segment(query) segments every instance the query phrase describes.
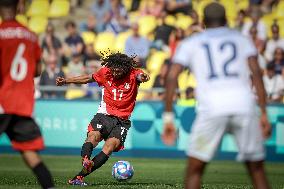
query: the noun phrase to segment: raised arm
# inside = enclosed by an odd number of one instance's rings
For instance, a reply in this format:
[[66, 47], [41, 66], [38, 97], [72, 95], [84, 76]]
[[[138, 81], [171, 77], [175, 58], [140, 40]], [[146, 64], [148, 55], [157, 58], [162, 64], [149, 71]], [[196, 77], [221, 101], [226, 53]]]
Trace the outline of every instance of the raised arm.
[[248, 58], [249, 69], [250, 68], [252, 75], [252, 82], [255, 87], [257, 96], [258, 98], [258, 102], [261, 112], [261, 120], [262, 132], [264, 137], [267, 138], [270, 136], [271, 132], [271, 127], [267, 117], [266, 108], [266, 94], [262, 78], [262, 73], [258, 63], [257, 58], [256, 56], [252, 56]]
[[61, 86], [67, 84], [85, 84], [93, 82], [95, 82], [94, 78], [93, 80], [91, 73], [90, 75], [85, 75], [69, 78], [58, 77], [56, 80], [56, 84], [57, 86]]

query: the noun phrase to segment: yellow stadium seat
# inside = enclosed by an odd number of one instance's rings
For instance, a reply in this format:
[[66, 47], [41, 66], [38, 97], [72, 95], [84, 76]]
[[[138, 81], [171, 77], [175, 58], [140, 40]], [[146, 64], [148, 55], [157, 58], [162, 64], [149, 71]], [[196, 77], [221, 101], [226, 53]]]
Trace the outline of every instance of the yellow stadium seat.
[[127, 39], [131, 34], [132, 33], [131, 30], [128, 31], [120, 33], [116, 36], [115, 42], [115, 46], [114, 50], [120, 52], [122, 52], [123, 53], [125, 49], [125, 43]]
[[28, 14], [26, 15], [30, 17], [33, 16], [48, 16], [49, 6], [49, 1], [47, 0], [33, 0], [26, 14]]
[[188, 29], [188, 28], [193, 22], [192, 18], [188, 17], [190, 16], [182, 15], [178, 15], [177, 18], [177, 22], [176, 20], [175, 26], [184, 30]]
[[69, 100], [73, 99], [80, 98], [81, 98], [85, 96], [85, 92], [83, 90], [79, 89], [69, 89], [66, 91], [65, 98]]
[[16, 20], [23, 25], [26, 26], [28, 25], [28, 20], [26, 16], [24, 15], [20, 15], [20, 14], [16, 16]]
[[279, 19], [278, 22], [280, 29], [280, 35], [283, 39], [284, 37], [284, 19]]
[[249, 2], [250, 4], [249, 0], [238, 0], [237, 2], [237, 6], [238, 10], [247, 10], [249, 6]]
[[128, 15], [130, 22], [133, 23], [137, 22], [139, 19], [139, 15], [140, 15], [139, 11], [132, 11], [134, 12], [129, 12]]
[[167, 15], [169, 16], [166, 16], [165, 21], [165, 23], [171, 26], [175, 26], [176, 20], [175, 16], [171, 15]]
[[37, 17], [31, 17], [29, 21], [28, 26], [31, 30], [38, 34], [44, 32], [48, 23], [48, 21], [47, 17], [35, 16]]
[[196, 6], [197, 6], [196, 9], [197, 12], [200, 17], [201, 21], [203, 18], [203, 11], [206, 5], [207, 5], [212, 2], [214, 1], [212, 0], [203, 0], [199, 2]]
[[188, 86], [188, 81], [187, 83], [189, 76], [189, 75], [188, 71], [184, 71], [179, 75], [178, 80], [179, 89], [182, 90], [186, 90], [186, 89]]
[[229, 24], [233, 25], [234, 23], [233, 19], [234, 20], [235, 20], [237, 16], [238, 12], [237, 5], [235, 1], [221, 0], [220, 2], [224, 7], [226, 11], [226, 15], [227, 19], [231, 22]]
[[50, 6], [49, 15], [50, 18], [55, 18], [67, 16], [69, 14], [70, 6], [70, 2], [67, 0], [53, 0]]
[[96, 42], [94, 43], [94, 47], [95, 51], [99, 53], [101, 52], [108, 51], [106, 52], [110, 51], [112, 52], [114, 51], [115, 37], [113, 33], [109, 32], [101, 32], [103, 33], [99, 33], [97, 36]]
[[153, 52], [151, 56], [149, 58], [146, 65], [147, 69], [150, 73], [156, 73], [156, 74], [160, 71], [161, 67], [166, 59], [169, 58], [169, 54], [167, 52], [161, 51], [155, 51], [157, 52]]
[[271, 29], [271, 25], [273, 24], [275, 17], [275, 15], [273, 14], [265, 14], [261, 19], [265, 25], [266, 26], [267, 36], [270, 38], [272, 35]]
[[276, 10], [275, 14], [278, 19], [283, 19], [284, 17], [284, 1], [282, 0], [280, 0], [276, 8]]
[[139, 27], [139, 32], [142, 36], [146, 36], [150, 33], [156, 28], [157, 24], [157, 19], [153, 16], [148, 15], [146, 16], [141, 17], [138, 21]]
[[132, 0], [123, 0], [122, 2], [124, 6], [125, 6], [128, 11], [130, 11], [132, 3]]
[[94, 33], [92, 32], [82, 32], [81, 34], [81, 38], [82, 37], [85, 44], [93, 44], [95, 41], [96, 37]]

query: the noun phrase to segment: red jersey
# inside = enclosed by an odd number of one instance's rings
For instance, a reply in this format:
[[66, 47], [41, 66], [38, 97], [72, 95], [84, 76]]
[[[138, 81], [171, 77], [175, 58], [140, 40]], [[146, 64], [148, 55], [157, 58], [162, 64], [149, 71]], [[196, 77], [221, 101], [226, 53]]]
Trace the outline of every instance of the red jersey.
[[34, 101], [34, 80], [36, 65], [40, 60], [41, 54], [41, 50], [38, 44], [38, 40], [36, 35], [24, 26], [14, 20], [12, 21], [3, 21], [0, 26], [0, 113], [10, 114], [14, 114], [22, 116], [31, 116], [33, 111]]
[[111, 73], [109, 68], [103, 67], [96, 73], [92, 75], [93, 78], [99, 85], [103, 87], [102, 92], [102, 100], [100, 104], [99, 109], [97, 113], [101, 113], [115, 116], [119, 117], [123, 119], [129, 119], [130, 116], [134, 108], [137, 94], [139, 85], [139, 81], [137, 79], [137, 75], [143, 73], [140, 69], [132, 69], [128, 75], [121, 79], [114, 79]]

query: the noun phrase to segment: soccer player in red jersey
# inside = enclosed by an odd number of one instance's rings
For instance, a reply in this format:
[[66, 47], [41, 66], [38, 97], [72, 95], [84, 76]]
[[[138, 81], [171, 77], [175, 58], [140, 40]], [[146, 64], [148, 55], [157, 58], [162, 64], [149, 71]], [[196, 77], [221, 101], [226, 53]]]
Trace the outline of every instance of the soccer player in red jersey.
[[[133, 58], [121, 53], [115, 53], [102, 58], [102, 68], [94, 74], [69, 78], [57, 78], [56, 83], [59, 86], [72, 83], [77, 84], [84, 84], [94, 82], [96, 82], [103, 87], [102, 92], [102, 99], [97, 113], [91, 121], [88, 127], [87, 139], [86, 139], [81, 151], [83, 169], [71, 180], [68, 183], [72, 185], [79, 185], [83, 186], [87, 185], [83, 180], [83, 178], [103, 165], [108, 159], [112, 152], [116, 152], [123, 149], [124, 142], [131, 124], [129, 118], [134, 108], [139, 85], [142, 82], [146, 82], [149, 80], [149, 76], [141, 70], [136, 69], [137, 65]], [[91, 161], [90, 158], [93, 150], [101, 140], [105, 140], [105, 143], [101, 152], [96, 155]]]
[[43, 189], [44, 188], [53, 188], [54, 186], [51, 174], [42, 161], [37, 151], [44, 148], [44, 142], [39, 128], [31, 116], [33, 111], [34, 103], [34, 77], [40, 75], [41, 70], [40, 66], [41, 50], [38, 44], [38, 39], [36, 35], [24, 26], [18, 23], [15, 19], [18, 2], [18, 0], [0, 0], [0, 13], [3, 21], [0, 25], [0, 134], [5, 132], [11, 141], [13, 148], [19, 151], [28, 167], [32, 169]]

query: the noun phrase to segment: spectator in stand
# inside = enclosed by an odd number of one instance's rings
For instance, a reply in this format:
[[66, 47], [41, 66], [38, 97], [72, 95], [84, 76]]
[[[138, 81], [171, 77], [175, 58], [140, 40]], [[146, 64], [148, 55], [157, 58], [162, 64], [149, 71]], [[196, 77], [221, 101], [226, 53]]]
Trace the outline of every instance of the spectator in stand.
[[190, 13], [190, 17], [192, 18], [193, 22], [188, 28], [185, 32], [186, 37], [187, 36], [192, 35], [192, 34], [198, 32], [196, 33], [203, 31], [203, 24], [200, 22], [199, 17], [196, 11], [195, 10], [191, 10]]
[[264, 85], [267, 95], [267, 102], [270, 103], [281, 103], [283, 99], [284, 84], [283, 77], [281, 77], [281, 75], [276, 74], [275, 71], [275, 64], [271, 63], [268, 63], [266, 69], [266, 73], [263, 77]]
[[88, 65], [88, 62], [92, 61], [96, 61], [100, 60], [100, 56], [96, 53], [94, 49], [94, 46], [91, 42], [90, 44], [86, 44], [85, 47], [84, 57], [83, 59], [84, 65]]
[[251, 11], [250, 15], [251, 19], [250, 21], [244, 23], [242, 30], [242, 34], [246, 36], [249, 36], [250, 32], [250, 29], [253, 25], [256, 26], [258, 32], [257, 34], [258, 38], [264, 41], [266, 40], [266, 28], [264, 22], [260, 20], [261, 16], [261, 13], [258, 6], [253, 6], [251, 10]]
[[[153, 88], [160, 89], [164, 89], [165, 85], [165, 82], [169, 67], [169, 65], [167, 64], [163, 64], [158, 75], [155, 78], [154, 85], [153, 83]], [[154, 90], [147, 99], [148, 98], [152, 99], [153, 100], [162, 100], [164, 97], [164, 92], [158, 92], [157, 94], [153, 94]]]
[[276, 48], [274, 52], [274, 57], [272, 61], [270, 62], [273, 63], [275, 66], [275, 73], [283, 76], [284, 78], [284, 50], [281, 48]]
[[[97, 82], [91, 82], [93, 83], [88, 83], [87, 86], [86, 91], [85, 98], [90, 98], [98, 100], [100, 99], [102, 95], [101, 94], [101, 89], [98, 84]], [[102, 61], [98, 60], [91, 60], [93, 61], [89, 61], [86, 66], [86, 72], [87, 74], [91, 74], [95, 73], [102, 67], [101, 65]], [[96, 91], [95, 89], [96, 87]]]
[[179, 98], [177, 102], [178, 105], [181, 106], [187, 106], [191, 107], [196, 105], [195, 94], [194, 88], [192, 87], [188, 87], [185, 91], [185, 98]]
[[155, 28], [154, 33], [154, 40], [152, 46], [152, 47], [157, 49], [160, 50], [164, 49], [162, 50], [168, 49], [169, 43], [169, 37], [171, 33], [175, 28], [172, 26], [167, 24], [165, 20], [167, 13], [164, 11], [161, 16], [161, 25], [159, 25]]
[[165, 0], [166, 2], [166, 9], [169, 14], [173, 14], [182, 13], [188, 15], [189, 15], [189, 14], [191, 10], [191, 4], [190, 0]]
[[97, 30], [96, 24], [97, 22], [96, 18], [93, 14], [89, 14], [87, 18], [86, 22], [82, 22], [80, 25], [80, 31], [83, 32], [89, 32], [98, 33]]
[[135, 60], [139, 63], [142, 68], [146, 68], [146, 61], [149, 54], [150, 45], [150, 41], [149, 41], [144, 37], [139, 35], [139, 25], [136, 23], [135, 22], [132, 26], [133, 35], [128, 37], [125, 44], [125, 54], [127, 54], [129, 56], [136, 56]]
[[[153, 88], [155, 88], [160, 90], [164, 90], [166, 82], [166, 79], [171, 65], [166, 63], [164, 63], [161, 68], [159, 73], [155, 78], [154, 85], [153, 83]], [[153, 93], [149, 93], [149, 95], [146, 95], [145, 99], [158, 100], [163, 100], [164, 98], [164, 91], [160, 91], [156, 93], [155, 94], [155, 90], [151, 92]], [[175, 95], [174, 98], [176, 99], [178, 95]], [[178, 82], [177, 84], [177, 89], [178, 87]]]
[[43, 56], [44, 58], [48, 56], [50, 55], [48, 54], [55, 54], [59, 57], [59, 61], [63, 55], [63, 49], [62, 44], [58, 37], [55, 36], [54, 31], [54, 26], [50, 23], [49, 23], [46, 28], [46, 32], [43, 38], [42, 44], [41, 45], [43, 52]]
[[151, 7], [150, 1], [147, 1], [146, 5], [145, 5], [140, 12], [141, 16], [150, 15], [154, 16], [158, 18], [162, 17], [163, 15], [164, 10], [165, 6], [165, 1], [163, 0], [154, 0], [154, 2]]
[[67, 70], [67, 77], [74, 77], [85, 74], [85, 67], [82, 60], [81, 55], [82, 54], [78, 54], [74, 53], [72, 56], [72, 58], [70, 62], [68, 63], [67, 68], [68, 72]]
[[250, 37], [258, 51], [258, 62], [261, 69], [264, 70], [266, 66], [267, 63], [265, 59], [263, 53], [264, 55], [265, 43], [265, 42], [258, 37], [257, 32], [258, 34], [257, 27], [255, 25], [251, 25], [253, 26], [250, 29]]
[[169, 41], [170, 54], [170, 58], [172, 58], [175, 53], [177, 47], [180, 42], [184, 39], [185, 35], [184, 30], [180, 28], [175, 28], [177, 29], [173, 30], [170, 36]]
[[267, 41], [265, 52], [265, 57], [268, 61], [272, 61], [274, 52], [277, 47], [284, 49], [284, 38], [280, 38], [279, 31], [279, 26], [275, 21], [274, 23], [271, 27], [272, 34], [272, 38]]
[[111, 0], [111, 9], [109, 13], [109, 21], [106, 27], [106, 30], [114, 33], [115, 35], [121, 32], [125, 31], [129, 28], [130, 24], [129, 20], [128, 19], [128, 15], [127, 11], [125, 7], [122, 3], [121, 0]]
[[239, 10], [236, 20], [235, 29], [236, 29], [241, 32], [243, 27], [244, 27], [245, 20], [246, 14], [247, 13], [243, 10]]
[[96, 23], [96, 31], [99, 32], [103, 32], [105, 30], [107, 22], [108, 22], [110, 9], [111, 9], [110, 1], [108, 0], [95, 0], [95, 1], [91, 8], [91, 11], [95, 17], [97, 22]]
[[64, 51], [65, 55], [67, 58], [71, 58], [72, 54], [83, 54], [84, 47], [84, 43], [83, 40], [79, 34], [78, 34], [75, 22], [71, 21], [68, 21], [65, 25], [65, 27], [68, 33], [68, 35], [65, 39], [65, 44]]
[[[58, 66], [58, 60], [56, 55], [54, 54], [50, 54], [49, 57], [45, 58], [45, 62], [46, 66], [45, 70], [43, 71], [40, 78], [40, 83], [39, 81], [40, 86], [56, 86], [56, 82], [55, 82], [57, 77], [64, 77], [64, 73]], [[64, 92], [52, 91], [42, 91], [41, 93], [43, 98], [51, 98], [64, 97]]]

